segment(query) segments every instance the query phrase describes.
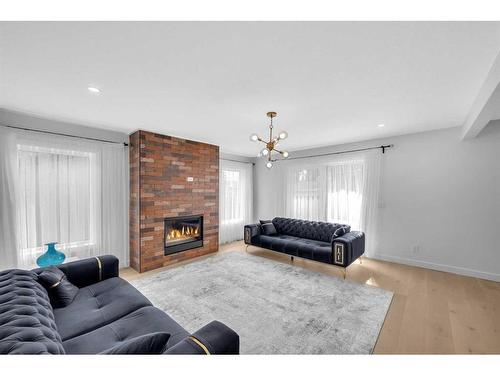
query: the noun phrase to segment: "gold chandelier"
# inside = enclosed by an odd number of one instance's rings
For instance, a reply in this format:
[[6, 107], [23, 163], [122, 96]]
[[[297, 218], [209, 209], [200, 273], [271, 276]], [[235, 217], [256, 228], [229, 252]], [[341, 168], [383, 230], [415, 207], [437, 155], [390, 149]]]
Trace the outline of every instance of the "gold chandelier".
[[273, 163], [279, 159], [273, 159], [273, 152], [279, 153], [283, 158], [287, 158], [290, 154], [286, 151], [281, 151], [275, 148], [280, 141], [286, 139], [288, 136], [287, 132], [283, 131], [279, 133], [279, 135], [273, 138], [273, 118], [277, 116], [277, 112], [268, 112], [267, 115], [270, 119], [269, 132], [269, 141], [266, 141], [256, 134], [255, 133], [250, 136], [250, 140], [254, 142], [259, 141], [266, 145], [260, 152], [258, 156], [260, 157], [262, 156], [267, 157], [268, 160], [265, 166], [269, 169], [272, 169]]

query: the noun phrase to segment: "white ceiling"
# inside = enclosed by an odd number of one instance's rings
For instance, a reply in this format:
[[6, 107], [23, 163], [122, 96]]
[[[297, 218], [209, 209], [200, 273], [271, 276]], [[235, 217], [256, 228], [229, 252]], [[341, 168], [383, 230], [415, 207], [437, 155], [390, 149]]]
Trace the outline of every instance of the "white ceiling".
[[[28, 23], [0, 23], [0, 107], [28, 112], [32, 114], [130, 132], [139, 128], [220, 145], [225, 152], [255, 156], [260, 148], [248, 140], [249, 133], [267, 134], [267, 110], [277, 111], [276, 128], [287, 130], [290, 137], [281, 145], [290, 150], [362, 140], [462, 125], [500, 48], [500, 23], [468, 22], [437, 23], [423, 22], [396, 23], [392, 22], [313, 22], [240, 22], [208, 23], [204, 22], [118, 23]], [[102, 93], [97, 96], [86, 91], [89, 84], [102, 88]]]

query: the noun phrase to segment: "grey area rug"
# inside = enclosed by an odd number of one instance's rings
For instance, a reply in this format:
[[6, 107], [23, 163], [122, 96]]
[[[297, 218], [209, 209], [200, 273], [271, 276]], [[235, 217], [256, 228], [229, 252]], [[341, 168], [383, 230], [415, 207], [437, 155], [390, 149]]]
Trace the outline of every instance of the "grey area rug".
[[242, 253], [225, 253], [164, 271], [133, 282], [136, 287], [151, 300], [154, 305], [166, 312], [187, 330], [193, 332], [213, 320], [219, 320], [240, 334], [240, 350], [242, 354], [368, 354], [372, 352], [392, 299], [392, 292], [311, 271], [300, 267]]

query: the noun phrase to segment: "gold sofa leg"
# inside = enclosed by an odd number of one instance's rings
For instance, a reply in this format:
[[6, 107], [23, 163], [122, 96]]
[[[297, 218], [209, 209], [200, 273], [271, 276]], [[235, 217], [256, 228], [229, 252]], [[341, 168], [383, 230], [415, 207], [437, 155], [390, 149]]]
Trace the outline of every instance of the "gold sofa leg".
[[342, 268], [343, 277], [344, 281], [346, 279], [346, 275], [347, 271], [346, 268]]

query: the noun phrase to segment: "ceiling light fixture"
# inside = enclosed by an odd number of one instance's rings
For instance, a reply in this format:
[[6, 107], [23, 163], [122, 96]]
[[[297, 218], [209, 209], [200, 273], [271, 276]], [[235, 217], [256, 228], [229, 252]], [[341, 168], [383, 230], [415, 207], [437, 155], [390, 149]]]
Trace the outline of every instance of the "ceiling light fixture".
[[380, 128], [384, 127], [386, 125], [384, 124], [378, 124], [377, 126]]
[[278, 136], [273, 137], [273, 118], [277, 116], [277, 112], [268, 112], [267, 115], [270, 119], [269, 132], [269, 141], [267, 142], [265, 141], [255, 133], [250, 135], [250, 140], [254, 142], [259, 141], [266, 145], [261, 151], [258, 156], [267, 156], [268, 160], [265, 166], [269, 169], [271, 169], [274, 162], [278, 160], [272, 158], [273, 154], [272, 153], [273, 151], [279, 153], [283, 158], [287, 158], [290, 154], [286, 151], [281, 151], [276, 149], [276, 145], [282, 140], [286, 139], [288, 137], [288, 133], [284, 131], [280, 132]]
[[89, 92], [96, 94], [100, 94], [101, 92], [102, 91], [98, 88], [93, 86], [88, 86], [87, 88]]

